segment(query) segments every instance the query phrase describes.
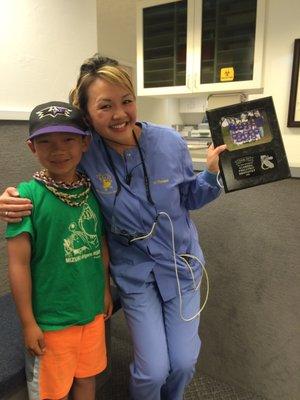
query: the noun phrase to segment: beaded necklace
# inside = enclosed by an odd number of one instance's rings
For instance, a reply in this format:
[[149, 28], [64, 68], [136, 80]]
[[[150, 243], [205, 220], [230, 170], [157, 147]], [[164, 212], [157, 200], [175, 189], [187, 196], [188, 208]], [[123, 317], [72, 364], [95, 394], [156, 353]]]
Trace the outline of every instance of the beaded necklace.
[[[81, 173], [77, 172], [76, 173], [78, 177], [76, 181], [69, 184], [61, 181], [57, 182], [48, 176], [47, 170], [43, 169], [44, 170], [34, 173], [33, 178], [43, 183], [48, 190], [50, 191], [63, 202], [73, 207], [78, 207], [84, 204], [88, 197], [91, 188], [91, 184], [89, 178], [85, 175]], [[66, 193], [60, 189], [68, 190], [77, 188], [87, 188], [80, 193], [74, 194]]]

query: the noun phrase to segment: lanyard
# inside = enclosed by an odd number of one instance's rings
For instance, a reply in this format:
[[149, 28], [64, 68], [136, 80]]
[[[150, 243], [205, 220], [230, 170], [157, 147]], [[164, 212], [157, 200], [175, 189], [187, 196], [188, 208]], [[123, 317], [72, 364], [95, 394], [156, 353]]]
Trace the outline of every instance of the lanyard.
[[[150, 204], [155, 205], [155, 204], [152, 198], [150, 188], [149, 179], [144, 159], [140, 146], [134, 131], [132, 129], [132, 133], [137, 147], [139, 152], [140, 157], [143, 170], [144, 178], [144, 182], [147, 199]], [[106, 153], [107, 157], [109, 163], [117, 184], [117, 189], [114, 203], [116, 200], [116, 198], [119, 194], [121, 190], [121, 182], [119, 178], [113, 161], [110, 152], [104, 139], [100, 136], [101, 139]]]

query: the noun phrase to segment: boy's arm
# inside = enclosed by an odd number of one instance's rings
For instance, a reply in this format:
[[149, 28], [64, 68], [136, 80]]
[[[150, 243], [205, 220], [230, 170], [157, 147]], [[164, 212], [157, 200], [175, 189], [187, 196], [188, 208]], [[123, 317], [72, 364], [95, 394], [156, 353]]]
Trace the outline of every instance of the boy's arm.
[[7, 241], [9, 276], [10, 283], [12, 294], [14, 298], [19, 316], [21, 321], [24, 335], [25, 346], [32, 354], [41, 355], [45, 352], [45, 347], [43, 337], [43, 333], [37, 324], [33, 314], [31, 296], [31, 292], [32, 288], [30, 268], [31, 246], [29, 235], [28, 233], [23, 233], [19, 235], [8, 239]]
[[106, 320], [110, 318], [112, 314], [113, 308], [113, 304], [110, 289], [110, 282], [109, 261], [109, 254], [107, 242], [105, 237], [103, 234], [102, 239], [102, 257], [104, 266], [105, 280], [104, 306], [105, 307], [104, 312], [104, 319]]

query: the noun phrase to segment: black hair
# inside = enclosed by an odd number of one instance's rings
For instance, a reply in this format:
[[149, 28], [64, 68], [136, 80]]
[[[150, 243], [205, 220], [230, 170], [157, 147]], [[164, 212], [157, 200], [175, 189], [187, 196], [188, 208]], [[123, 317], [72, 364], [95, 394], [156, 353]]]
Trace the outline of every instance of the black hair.
[[107, 57], [102, 56], [98, 53], [96, 53], [91, 57], [89, 58], [81, 65], [80, 70], [80, 76], [84, 75], [85, 74], [91, 74], [95, 73], [101, 68], [106, 65], [113, 66], [119, 66], [119, 65], [118, 61]]
[[105, 78], [108, 82], [126, 87], [131, 94], [132, 92], [134, 99], [135, 97], [134, 90], [131, 79], [126, 70], [120, 65], [118, 61], [107, 57], [101, 56], [97, 53], [84, 61], [80, 68], [80, 73], [77, 82], [76, 87], [72, 89], [69, 96], [69, 100], [72, 105], [81, 110], [86, 118], [87, 112], [88, 97], [87, 93], [89, 85], [97, 79], [100, 78]]

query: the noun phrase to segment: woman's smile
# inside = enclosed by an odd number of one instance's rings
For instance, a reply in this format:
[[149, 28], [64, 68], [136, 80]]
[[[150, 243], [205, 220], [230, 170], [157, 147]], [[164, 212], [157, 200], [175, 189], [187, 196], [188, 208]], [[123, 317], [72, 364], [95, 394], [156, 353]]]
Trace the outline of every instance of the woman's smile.
[[105, 139], [112, 142], [117, 142], [121, 145], [135, 144], [132, 135], [132, 131], [135, 127], [136, 119], [136, 105], [135, 98], [127, 89], [120, 85], [109, 83], [99, 78], [94, 81], [88, 88], [88, 117], [89, 121], [97, 133], [101, 135]]

